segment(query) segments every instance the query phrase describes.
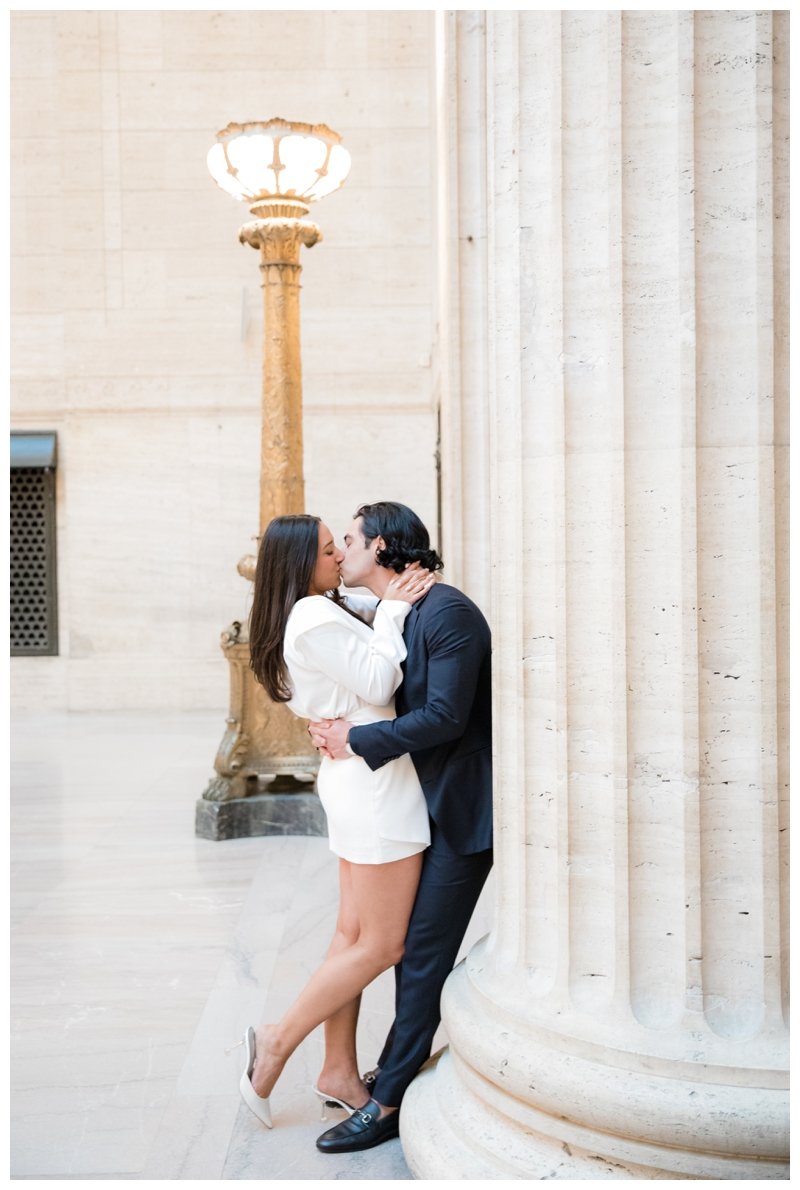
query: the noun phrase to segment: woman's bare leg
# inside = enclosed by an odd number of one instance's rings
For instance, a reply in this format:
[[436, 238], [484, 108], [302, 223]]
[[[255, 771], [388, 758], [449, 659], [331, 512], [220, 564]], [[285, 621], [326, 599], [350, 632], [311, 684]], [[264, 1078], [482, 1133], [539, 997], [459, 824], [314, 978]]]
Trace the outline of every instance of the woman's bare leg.
[[257, 1058], [251, 1081], [257, 1094], [263, 1098], [269, 1095], [286, 1061], [300, 1043], [313, 1029], [353, 1000], [379, 974], [399, 961], [420, 876], [422, 853], [382, 865], [349, 864], [349, 874], [359, 925], [358, 939], [352, 944], [328, 956], [278, 1024], [262, 1026], [257, 1030]]
[[[356, 1033], [361, 998], [360, 994], [324, 1021], [325, 1040], [324, 1061], [317, 1082], [317, 1087], [332, 1094], [354, 1107], [362, 1107], [369, 1098], [358, 1071], [356, 1047]], [[335, 933], [328, 951], [328, 956], [339, 953], [357, 941], [359, 934], [359, 924], [350, 877], [350, 865], [340, 859], [340, 902]]]
[[353, 1107], [363, 1107], [369, 1097], [358, 1070], [356, 1043], [357, 1024], [361, 999], [360, 994], [324, 1022], [325, 1038], [325, 1058], [317, 1083], [318, 1089], [326, 1091]]

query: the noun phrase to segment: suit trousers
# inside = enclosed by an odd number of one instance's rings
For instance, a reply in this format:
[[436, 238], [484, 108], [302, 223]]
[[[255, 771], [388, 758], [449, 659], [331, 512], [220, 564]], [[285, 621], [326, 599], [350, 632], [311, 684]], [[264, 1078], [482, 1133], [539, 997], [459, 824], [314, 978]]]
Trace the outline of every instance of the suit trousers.
[[440, 999], [443, 986], [453, 967], [472, 914], [492, 865], [492, 849], [461, 856], [449, 847], [435, 824], [431, 821], [431, 845], [425, 853], [420, 881], [408, 928], [403, 959], [395, 968], [395, 1019], [378, 1062], [380, 1070], [372, 1095], [384, 1106], [399, 1106], [406, 1089], [429, 1056], [434, 1035], [440, 1022]]

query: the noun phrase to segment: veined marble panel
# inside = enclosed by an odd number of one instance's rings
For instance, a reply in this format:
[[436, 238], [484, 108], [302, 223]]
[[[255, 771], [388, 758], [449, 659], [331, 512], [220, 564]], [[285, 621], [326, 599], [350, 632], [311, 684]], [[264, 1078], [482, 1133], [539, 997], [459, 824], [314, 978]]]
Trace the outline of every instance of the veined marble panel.
[[[358, 188], [385, 188], [390, 187], [401, 204], [405, 192], [418, 189], [421, 179], [428, 178], [433, 154], [431, 130], [428, 126], [392, 128], [391, 136], [376, 136], [374, 128], [352, 124], [348, 126], [346, 144], [357, 166]], [[336, 15], [343, 18], [346, 14], [340, 13]], [[363, 230], [371, 233], [370, 227]]]
[[[137, 413], [146, 416], [168, 418], [178, 413], [188, 417], [202, 413], [246, 444], [259, 432], [260, 373], [257, 367], [233, 376], [213, 373], [192, 377], [190, 385], [184, 378], [144, 375], [135, 377], [109, 376], [70, 376], [63, 386], [67, 394], [62, 404], [70, 414], [81, 415]], [[13, 387], [20, 392], [18, 408], [28, 408], [38, 397], [44, 408], [61, 409], [62, 400], [57, 398], [56, 384], [49, 388], [19, 381]], [[257, 457], [251, 460], [248, 452], [239, 455], [239, 467], [257, 475]], [[229, 475], [225, 480], [226, 486], [232, 487]], [[211, 482], [224, 482], [221, 477]]]
[[[384, 370], [391, 372], [431, 368], [432, 320], [430, 310], [425, 306], [391, 307], [392, 334], [386, 331], [386, 310], [353, 307], [326, 311], [307, 308], [302, 316], [303, 357], [308, 363], [309, 370], [319, 372], [325, 367], [332, 372], [358, 373], [363, 370], [375, 373]], [[363, 338], [356, 340], [344, 333], [346, 327], [355, 321]]]
[[162, 310], [167, 318], [170, 311], [184, 303], [196, 311], [212, 312], [214, 316], [225, 319], [229, 332], [246, 332], [249, 321], [254, 323], [256, 346], [260, 346], [262, 314], [257, 262], [249, 255], [235, 256], [229, 252], [205, 252], [196, 256], [191, 274], [186, 272], [184, 252], [170, 248], [126, 249], [122, 252], [122, 261], [125, 307], [129, 310]]
[[73, 310], [94, 310], [108, 306], [106, 280], [108, 264], [108, 255], [100, 251], [84, 247], [82, 251], [63, 251], [61, 258], [61, 276], [63, 288], [61, 296], [62, 308]]
[[[90, 361], [93, 375], [109, 376], [136, 375], [145, 372], [145, 360], [147, 374], [183, 377], [186, 384], [195, 372], [238, 372], [242, 365], [243, 350], [238, 333], [238, 320], [234, 314], [228, 327], [206, 312], [202, 315], [184, 307], [170, 312], [163, 323], [156, 322], [150, 312], [110, 310], [104, 312], [67, 310], [65, 314], [64, 366], [69, 375], [85, 375]], [[236, 336], [230, 334], [231, 326], [236, 326]]]
[[54, 72], [56, 65], [56, 36], [55, 13], [45, 12], [38, 13], [19, 10], [10, 12], [10, 28], [12, 49], [10, 65], [12, 78], [46, 78]]
[[103, 101], [103, 76], [99, 69], [79, 71], [59, 71], [56, 100], [60, 127], [65, 131], [94, 133], [98, 127], [102, 127]]
[[[363, 503], [386, 499], [406, 503], [416, 511], [428, 528], [432, 538], [437, 539], [436, 489], [429, 463], [436, 448], [436, 423], [434, 414], [405, 414], [401, 422], [389, 411], [384, 415], [342, 410], [333, 414], [321, 413], [306, 420], [306, 507], [323, 517], [339, 542], [357, 507]], [[340, 464], [345, 451], [348, 462], [344, 470]]]
[[59, 66], [62, 71], [95, 71], [101, 69], [101, 44], [100, 13], [93, 11], [70, 13], [56, 13], [55, 18]]
[[15, 255], [33, 257], [32, 267], [47, 267], [45, 262], [50, 261], [50, 267], [55, 270], [55, 277], [58, 278], [58, 257], [47, 251], [47, 245], [43, 243], [41, 229], [47, 220], [49, 237], [59, 237], [61, 228], [61, 222], [58, 206], [53, 212], [53, 202], [46, 194], [39, 193], [29, 196], [13, 195], [10, 205], [10, 218], [12, 233], [12, 248]]
[[327, 224], [324, 250], [311, 252], [306, 255], [303, 266], [304, 308], [309, 311], [321, 306], [321, 296], [338, 285], [348, 306], [382, 311], [389, 316], [391, 307], [418, 307], [428, 311], [434, 266], [428, 237], [424, 243], [387, 243], [353, 244], [348, 236], [345, 243], [340, 236], [327, 235]]
[[163, 189], [151, 190], [138, 189], [122, 190], [121, 197], [123, 224], [122, 247], [127, 251], [179, 251], [185, 254], [185, 269], [191, 276], [193, 255], [199, 245], [212, 244], [216, 248], [228, 248], [230, 255], [237, 253], [243, 258], [249, 251], [257, 278], [258, 256], [238, 243], [238, 228], [249, 218], [247, 206], [236, 204], [221, 191], [216, 190], [205, 167], [205, 154], [214, 142], [213, 134], [209, 134], [205, 150], [195, 162], [195, 172], [187, 176], [172, 178]]
[[[27, 314], [39, 315], [48, 314], [60, 315], [64, 307], [64, 299], [60, 286], [54, 286], [52, 270], [48, 269], [48, 259], [45, 255], [35, 256], [12, 253], [9, 259], [10, 283], [14, 307], [20, 320]], [[63, 270], [64, 256], [60, 262]]]
[[[383, 188], [345, 189], [332, 197], [330, 202], [320, 206], [317, 217], [323, 231], [324, 241], [335, 246], [354, 248], [408, 243], [412, 248], [433, 244], [432, 210], [429, 190], [424, 186], [410, 186], [396, 191], [387, 183]], [[405, 162], [397, 161], [394, 168], [406, 168]]]
[[[17, 134], [30, 129], [36, 134], [49, 127], [52, 122], [52, 113], [56, 110], [59, 97], [57, 91], [56, 76], [48, 71], [30, 76], [26, 74], [12, 75], [10, 94], [10, 104], [13, 127]], [[26, 28], [24, 36], [29, 36], [36, 26]]]
[[[343, 87], [341, 73], [310, 68], [307, 62], [294, 68], [205, 71], [197, 68], [179, 71], [164, 69], [157, 72], [119, 72], [120, 128], [131, 130], [157, 129], [164, 125], [163, 112], [170, 111], [170, 120], [182, 128], [195, 129], [208, 128], [213, 134], [230, 120], [262, 119], [275, 112], [307, 112], [311, 94], [316, 108], [325, 112], [326, 122], [337, 131], [350, 125], [378, 129], [386, 126], [427, 127], [429, 116], [429, 78], [426, 66], [414, 69], [366, 69], [348, 77], [350, 85]], [[74, 75], [69, 77], [73, 88], [78, 87]], [[35, 96], [29, 91], [29, 102], [35, 102]]]
[[[161, 16], [162, 65], [166, 71], [228, 71], [234, 62], [241, 71], [263, 71], [267, 62], [283, 65], [287, 61], [299, 62], [323, 61], [325, 46], [325, 24], [319, 12], [296, 11], [289, 22], [281, 11], [164, 12]], [[121, 41], [125, 36], [124, 26], [121, 32]]]
[[317, 373], [308, 369], [304, 370], [304, 411], [307, 419], [348, 410], [370, 415], [390, 413], [400, 420], [410, 413], [417, 415], [431, 410], [430, 369], [420, 368], [413, 373], [406, 371], [350, 374], [346, 373], [337, 374], [324, 369]]
[[[11, 185], [10, 192], [13, 197], [18, 195], [31, 197], [44, 194], [57, 192], [62, 183], [63, 169], [58, 138], [51, 136], [17, 136], [12, 134], [10, 167], [11, 171]], [[12, 242], [12, 252], [17, 247]]]
[[103, 49], [107, 59], [104, 66], [122, 71], [156, 72], [162, 70], [164, 63], [163, 40], [163, 12], [118, 11], [101, 14], [101, 33]]
[[25, 312], [11, 317], [11, 363], [15, 377], [28, 378], [37, 377], [46, 382], [63, 377], [64, 357], [64, 314], [60, 312], [44, 313]]
[[360, 20], [360, 14], [349, 12], [324, 13], [326, 64], [332, 67], [345, 64], [354, 67], [414, 67], [429, 50], [431, 34], [431, 14], [427, 12], [404, 11], [370, 11], [366, 13], [366, 21]]

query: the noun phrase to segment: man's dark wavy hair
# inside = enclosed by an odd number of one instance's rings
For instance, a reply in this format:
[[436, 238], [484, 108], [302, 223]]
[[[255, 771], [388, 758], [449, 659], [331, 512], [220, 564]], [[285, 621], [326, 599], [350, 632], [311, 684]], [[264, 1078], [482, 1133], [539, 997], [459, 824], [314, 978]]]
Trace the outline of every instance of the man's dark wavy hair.
[[361, 506], [355, 513], [355, 518], [361, 518], [363, 533], [368, 545], [375, 537], [382, 537], [386, 547], [377, 552], [376, 559], [379, 565], [401, 573], [409, 563], [418, 561], [423, 567], [433, 571], [442, 569], [443, 563], [439, 555], [431, 548], [428, 531], [418, 516], [408, 507], [399, 503], [384, 501]]

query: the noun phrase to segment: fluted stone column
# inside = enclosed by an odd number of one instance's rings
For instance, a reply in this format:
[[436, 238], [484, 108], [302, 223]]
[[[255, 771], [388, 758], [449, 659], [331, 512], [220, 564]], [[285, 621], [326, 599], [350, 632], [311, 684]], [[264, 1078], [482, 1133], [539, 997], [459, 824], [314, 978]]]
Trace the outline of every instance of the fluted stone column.
[[488, 192], [487, 291], [489, 371], [491, 544], [481, 559], [492, 573], [496, 787], [496, 921], [444, 988], [443, 1015], [451, 1044], [443, 1058], [411, 1085], [400, 1120], [404, 1154], [420, 1178], [783, 1178], [787, 1176], [786, 587], [786, 172], [788, 14], [768, 12], [569, 12], [486, 13], [485, 26], [468, 13], [448, 14], [444, 63], [484, 48]]
[[487, 287], [487, 243], [485, 41], [486, 12], [466, 13], [456, 22], [452, 13], [436, 13], [440, 84], [437, 110], [439, 177], [439, 377], [445, 399], [441, 402], [442, 510], [442, 542], [448, 580], [466, 592], [485, 612], [489, 611], [491, 576], [487, 553], [491, 530], [489, 498], [489, 407], [487, 399], [489, 356]]

